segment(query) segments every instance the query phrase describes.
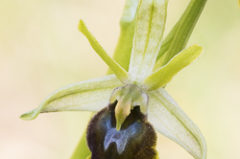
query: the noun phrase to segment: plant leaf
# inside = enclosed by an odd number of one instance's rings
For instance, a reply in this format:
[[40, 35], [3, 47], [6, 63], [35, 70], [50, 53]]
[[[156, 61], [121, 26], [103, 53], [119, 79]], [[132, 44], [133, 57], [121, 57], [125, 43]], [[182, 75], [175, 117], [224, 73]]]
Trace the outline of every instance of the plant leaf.
[[208, 0], [191, 0], [191, 1], [184, 12], [181, 17], [167, 36], [164, 40], [161, 48], [158, 55], [156, 64], [155, 69], [159, 68], [167, 63], [169, 60], [183, 49], [184, 49], [196, 24], [198, 20], [207, 1]]
[[115, 49], [114, 55], [113, 58], [126, 70], [128, 70], [129, 66], [130, 58], [132, 47], [132, 43], [133, 39], [135, 22], [136, 12], [139, 0], [126, 0], [122, 16], [120, 22], [120, 34], [117, 45]]
[[126, 71], [114, 60], [107, 54], [103, 48], [97, 41], [92, 34], [91, 34], [82, 20], [80, 20], [79, 26], [79, 30], [85, 35], [92, 47], [96, 52], [109, 67], [119, 79], [123, 82], [124, 82], [128, 79], [128, 75]]
[[157, 88], [165, 86], [179, 71], [188, 65], [199, 56], [202, 50], [202, 49], [200, 46], [194, 45], [184, 50], [178, 54], [173, 58], [165, 65], [157, 71], [150, 75], [144, 82], [144, 83], [149, 89], [150, 90], [157, 89]]
[[181, 109], [162, 87], [160, 89], [151, 92], [149, 96], [150, 97], [149, 102], [148, 121], [153, 125], [155, 129], [180, 145], [191, 154], [194, 158], [199, 159], [206, 159], [206, 152], [207, 150], [205, 140], [197, 126], [193, 123]]
[[164, 29], [165, 29], [166, 16], [167, 6], [167, 0], [140, 0], [137, 13], [136, 19], [136, 23], [134, 36], [132, 52], [130, 62], [129, 73], [130, 79], [134, 81], [141, 82], [151, 73], [157, 57], [160, 47]]
[[21, 116], [22, 119], [27, 120], [31, 120], [36, 118], [39, 114], [40, 113], [46, 112], [69, 111], [97, 111], [106, 106], [107, 106], [108, 102], [109, 102], [110, 96], [114, 88], [120, 86], [121, 82], [113, 75], [110, 75], [103, 78], [85, 81], [70, 85], [64, 88], [60, 89], [56, 91], [51, 95], [37, 108], [29, 112], [22, 115]]

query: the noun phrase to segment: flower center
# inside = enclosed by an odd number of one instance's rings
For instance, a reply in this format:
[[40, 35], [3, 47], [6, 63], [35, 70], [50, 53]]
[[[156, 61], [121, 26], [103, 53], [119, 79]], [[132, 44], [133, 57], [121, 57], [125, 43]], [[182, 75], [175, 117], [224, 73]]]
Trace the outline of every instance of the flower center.
[[113, 103], [114, 101], [118, 101], [114, 109], [116, 122], [116, 129], [119, 130], [120, 130], [122, 125], [131, 112], [131, 110], [133, 110], [135, 106], [139, 106], [140, 108], [140, 110], [145, 116], [147, 112], [148, 100], [148, 95], [143, 88], [135, 84], [127, 84], [123, 86], [115, 88], [112, 94], [110, 99], [110, 103]]

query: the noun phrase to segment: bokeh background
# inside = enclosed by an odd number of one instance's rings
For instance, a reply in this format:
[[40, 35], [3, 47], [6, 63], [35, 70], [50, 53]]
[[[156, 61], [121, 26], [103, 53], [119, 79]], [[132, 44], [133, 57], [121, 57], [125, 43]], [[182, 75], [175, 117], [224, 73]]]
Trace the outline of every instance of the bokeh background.
[[[91, 30], [108, 52], [112, 54], [119, 34], [119, 21], [125, 0], [0, 0], [0, 159], [67, 159], [71, 154], [87, 124], [89, 113], [85, 112], [71, 112], [43, 114], [33, 121], [23, 121], [19, 119], [20, 114], [36, 107], [52, 91], [68, 84], [96, 77], [102, 77], [108, 68], [93, 51], [85, 38], [77, 31], [78, 19], [83, 18]], [[240, 8], [236, 0], [209, 0], [199, 22], [192, 35], [189, 44], [198, 44], [204, 47], [204, 52], [198, 60], [178, 74], [166, 88], [194, 122], [198, 125], [205, 137], [208, 145], [208, 159], [240, 158], [239, 152], [240, 148], [240, 48]], [[162, 159], [192, 159], [189, 155], [179, 146], [163, 136], [159, 135], [159, 152]], [[167, 25], [168, 32], [184, 9], [189, 0], [172, 0], [169, 4], [169, 11]]]

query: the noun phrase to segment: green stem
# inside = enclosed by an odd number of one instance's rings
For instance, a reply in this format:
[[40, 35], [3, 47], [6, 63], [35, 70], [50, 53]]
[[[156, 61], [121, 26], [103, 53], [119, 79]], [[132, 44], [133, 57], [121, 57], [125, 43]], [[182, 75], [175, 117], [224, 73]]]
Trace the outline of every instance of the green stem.
[[91, 155], [91, 153], [88, 147], [86, 137], [86, 131], [85, 131], [82, 136], [72, 155], [70, 159], [87, 159], [87, 157]]

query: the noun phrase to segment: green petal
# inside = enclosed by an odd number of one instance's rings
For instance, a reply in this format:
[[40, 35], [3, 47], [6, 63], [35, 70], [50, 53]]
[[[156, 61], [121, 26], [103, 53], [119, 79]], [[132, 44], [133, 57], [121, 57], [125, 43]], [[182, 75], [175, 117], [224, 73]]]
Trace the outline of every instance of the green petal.
[[194, 158], [199, 159], [206, 159], [206, 152], [207, 150], [205, 140], [197, 126], [193, 123], [181, 109], [175, 102], [167, 93], [162, 87], [161, 89], [154, 91], [153, 90], [150, 94], [148, 117], [149, 122], [153, 125], [155, 129], [180, 145], [191, 154]]
[[114, 60], [107, 54], [103, 48], [97, 41], [92, 34], [91, 34], [82, 20], [80, 20], [79, 26], [79, 30], [84, 34], [89, 41], [92, 47], [96, 52], [102, 59], [110, 68], [119, 79], [123, 82], [124, 82], [128, 79], [128, 75], [126, 71]]
[[167, 0], [140, 0], [137, 13], [135, 31], [134, 35], [133, 46], [129, 70], [129, 74], [130, 78], [134, 81], [141, 82], [151, 73], [154, 65], [161, 45], [161, 41], [165, 27], [166, 18], [167, 4]]
[[110, 75], [103, 78], [85, 81], [70, 85], [56, 91], [51, 95], [37, 108], [29, 112], [22, 115], [21, 116], [22, 119], [27, 120], [31, 120], [36, 118], [39, 114], [40, 113], [46, 112], [69, 111], [97, 111], [101, 109], [106, 106], [109, 102], [110, 96], [114, 88], [120, 86], [121, 82], [113, 75]]
[[166, 64], [169, 60], [183, 49], [184, 49], [196, 24], [198, 20], [207, 1], [208, 0], [191, 0], [191, 1], [184, 12], [179, 20], [164, 40], [158, 56], [158, 60], [156, 64], [155, 68], [158, 68]]
[[150, 90], [157, 89], [157, 88], [165, 86], [178, 72], [188, 65], [199, 56], [202, 50], [203, 49], [199, 46], [195, 45], [190, 47], [189, 48], [184, 50], [178, 54], [173, 58], [168, 63], [148, 77], [144, 82], [144, 83], [149, 89]]
[[120, 35], [118, 41], [118, 43], [115, 50], [113, 58], [126, 70], [128, 70], [129, 66], [130, 58], [132, 47], [132, 43], [133, 39], [136, 13], [137, 8], [139, 0], [126, 0], [124, 9], [123, 14], [120, 21]]

